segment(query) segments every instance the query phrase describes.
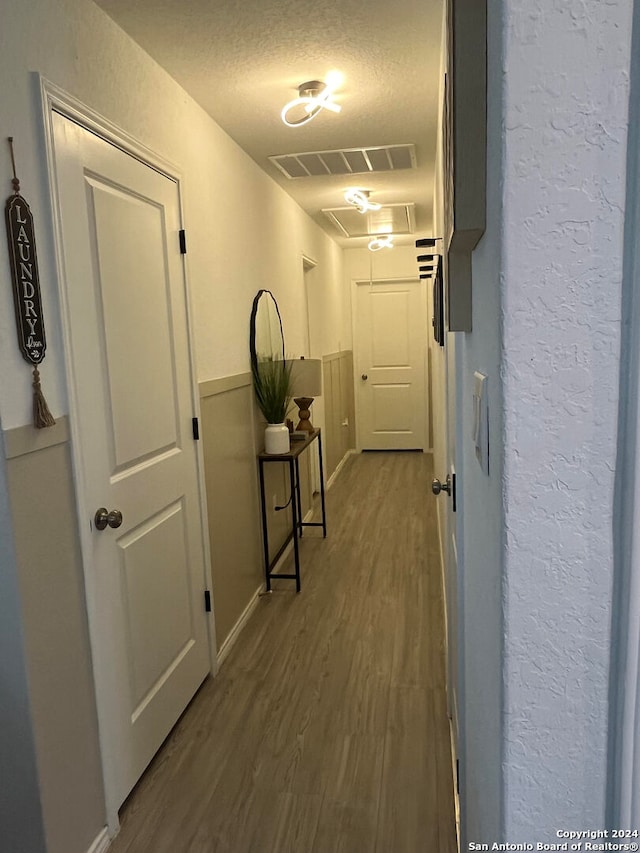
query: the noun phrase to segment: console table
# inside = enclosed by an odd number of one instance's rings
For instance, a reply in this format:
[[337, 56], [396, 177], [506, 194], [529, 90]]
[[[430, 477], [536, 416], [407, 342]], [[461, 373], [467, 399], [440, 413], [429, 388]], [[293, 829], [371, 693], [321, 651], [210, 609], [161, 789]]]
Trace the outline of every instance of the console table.
[[[299, 537], [302, 537], [304, 527], [323, 527], [323, 537], [326, 537], [325, 492], [322, 453], [321, 430], [318, 428], [309, 433], [305, 440], [291, 440], [291, 449], [285, 454], [268, 454], [263, 451], [258, 456], [264, 554], [266, 585], [267, 592], [271, 590], [271, 579], [276, 578], [292, 579], [296, 581], [296, 592], [300, 591]], [[265, 464], [274, 462], [287, 463], [289, 472], [290, 496], [289, 502], [292, 510], [292, 528], [285, 541], [273, 559], [269, 558], [268, 530], [264, 470]], [[319, 462], [322, 518], [320, 522], [304, 522], [302, 518], [299, 471], [299, 457], [313, 442], [317, 443]], [[273, 568], [293, 538], [295, 573], [274, 573]]]

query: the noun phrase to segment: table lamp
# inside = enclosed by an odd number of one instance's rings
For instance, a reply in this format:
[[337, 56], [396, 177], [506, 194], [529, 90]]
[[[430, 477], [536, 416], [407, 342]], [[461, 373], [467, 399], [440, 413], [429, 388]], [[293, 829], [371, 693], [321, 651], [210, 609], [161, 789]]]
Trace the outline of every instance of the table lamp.
[[291, 373], [291, 395], [299, 409], [299, 422], [295, 430], [312, 432], [314, 428], [310, 420], [310, 408], [315, 397], [322, 395], [322, 363], [320, 359], [307, 359], [303, 357], [291, 361], [292, 368]]

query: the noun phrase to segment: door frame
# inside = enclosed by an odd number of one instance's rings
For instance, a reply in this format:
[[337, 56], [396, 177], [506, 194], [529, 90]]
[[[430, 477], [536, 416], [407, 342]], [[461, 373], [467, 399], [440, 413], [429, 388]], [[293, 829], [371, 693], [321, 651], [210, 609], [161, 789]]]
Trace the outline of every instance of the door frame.
[[[81, 447], [74, 363], [72, 357], [70, 311], [65, 269], [61, 217], [58, 197], [52, 113], [58, 113], [173, 181], [177, 187], [180, 223], [184, 225], [183, 184], [181, 172], [175, 165], [147, 147], [116, 125], [41, 75], [36, 75], [39, 82], [48, 180], [53, 220], [56, 282], [60, 306], [60, 314], [69, 414], [71, 460], [75, 492], [79, 539], [85, 586], [85, 599], [92, 656], [94, 687], [98, 717], [98, 727], [108, 832], [112, 837], [119, 829], [118, 809], [121, 803], [116, 803], [106, 784], [105, 767], [112, 751], [99, 720], [105, 711], [106, 695], [94, 652], [101, 641], [94, 624], [95, 596], [92, 573], [88, 570], [91, 536], [85, 522], [84, 461], [80, 451]], [[200, 417], [200, 405], [197, 379], [192, 310], [189, 286], [188, 265], [185, 253], [182, 257], [184, 290], [189, 348], [188, 356], [191, 379], [191, 393], [194, 416]], [[207, 588], [212, 589], [209, 539], [202, 443], [197, 443], [196, 452], [205, 582]], [[210, 666], [212, 675], [217, 672], [217, 652], [215, 634], [215, 607], [207, 620]]]
[[634, 0], [631, 54], [629, 124], [626, 155], [626, 206], [624, 220], [622, 293], [622, 316], [629, 320], [621, 326], [617, 450], [613, 511], [614, 525], [614, 564], [612, 610], [612, 636], [610, 657], [608, 762], [606, 827], [613, 829], [621, 827], [635, 829], [640, 810], [640, 539], [638, 535], [640, 519], [640, 301], [638, 294], [640, 275], [640, 146], [638, 95], [640, 88], [640, 63], [637, 58], [640, 44], [640, 1]]
[[426, 287], [423, 282], [415, 276], [407, 275], [378, 278], [373, 279], [359, 276], [351, 280], [351, 318], [354, 364], [354, 371], [353, 375], [356, 429], [356, 452], [362, 452], [362, 445], [360, 425], [362, 420], [359, 413], [358, 374], [358, 351], [359, 344], [357, 314], [358, 287], [364, 285], [400, 285], [408, 282], [423, 287], [422, 302], [424, 308], [425, 326], [424, 351], [424, 384], [423, 389], [425, 408], [425, 445], [423, 452], [432, 452], [433, 448], [430, 445], [429, 423], [431, 402], [429, 392], [429, 348], [427, 335], [429, 330]]

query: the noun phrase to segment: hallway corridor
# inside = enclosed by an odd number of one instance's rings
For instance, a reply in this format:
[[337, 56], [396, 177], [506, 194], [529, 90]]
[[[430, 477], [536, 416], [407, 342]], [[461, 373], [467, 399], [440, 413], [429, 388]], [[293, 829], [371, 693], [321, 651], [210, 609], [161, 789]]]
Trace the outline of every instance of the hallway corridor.
[[121, 830], [109, 853], [406, 853], [452, 853], [456, 850], [450, 745], [446, 708], [443, 607], [434, 502], [430, 493], [432, 455], [413, 453], [367, 453], [351, 456], [327, 495], [328, 537], [325, 541], [316, 529], [306, 532], [301, 547], [302, 591], [296, 596], [292, 581], [277, 581], [273, 595], [263, 597], [216, 678], [207, 680], [123, 808]]

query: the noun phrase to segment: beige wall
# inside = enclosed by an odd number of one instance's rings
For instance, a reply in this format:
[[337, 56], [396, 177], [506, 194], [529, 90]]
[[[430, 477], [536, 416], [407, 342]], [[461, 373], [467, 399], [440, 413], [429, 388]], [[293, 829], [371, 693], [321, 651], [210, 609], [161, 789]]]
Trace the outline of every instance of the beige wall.
[[32, 853], [45, 853], [45, 833], [40, 797], [30, 699], [26, 670], [26, 653], [22, 620], [21, 596], [18, 588], [16, 560], [11, 516], [6, 485], [6, 463], [4, 454], [0, 452], [0, 769], [0, 836], [4, 850], [28, 850]]
[[208, 511], [216, 640], [219, 653], [246, 608], [251, 603], [263, 580], [255, 456], [251, 375], [247, 373], [236, 376], [200, 384], [202, 436]]
[[[250, 372], [200, 384], [203, 453], [204, 457], [217, 648], [219, 654], [265, 582], [257, 455], [263, 449], [265, 424], [261, 419], [255, 404]], [[274, 557], [291, 531], [291, 509], [274, 512], [274, 504], [280, 506], [287, 503], [290, 493], [288, 468], [284, 463], [275, 462], [264, 465], [266, 505], [270, 558]], [[310, 469], [317, 450], [313, 445], [299, 460], [302, 512], [304, 517], [312, 507]]]
[[19, 573], [27, 667], [41, 797], [48, 853], [68, 853], [87, 850], [105, 822], [104, 802], [93, 679], [85, 605], [83, 572], [78, 543], [77, 516], [66, 419], [62, 418], [53, 429], [36, 431], [31, 427], [18, 428], [4, 433], [8, 485]]
[[[314, 258], [323, 332], [333, 352], [350, 331], [342, 288], [342, 253], [339, 247], [285, 194], [157, 64], [89, 0], [32, 0], [27, 16], [22, 0], [4, 0], [2, 8], [3, 49], [0, 55], [0, 76], [4, 85], [0, 121], [16, 139], [22, 185], [36, 222], [40, 275], [49, 349], [41, 370], [45, 394], [57, 420], [69, 413], [52, 220], [36, 71], [172, 163], [180, 170], [195, 343], [195, 372], [201, 382], [249, 370], [248, 329], [252, 299], [259, 288], [271, 288], [280, 304], [289, 354], [305, 352], [308, 324], [303, 275], [303, 256]], [[34, 735], [50, 853], [84, 853], [105, 825], [86, 615], [68, 446], [64, 443], [9, 459], [9, 489], [16, 535], [16, 552], [9, 567], [19, 578], [24, 632], [27, 674], [33, 699]], [[25, 366], [17, 348], [6, 249], [0, 242], [0, 406], [4, 430], [24, 427], [31, 419], [31, 390]], [[226, 444], [211, 464], [228, 481], [236, 466], [246, 480], [236, 487], [247, 490], [250, 460], [233, 461], [235, 436], [225, 435]], [[230, 543], [216, 539], [222, 508], [214, 503], [211, 515], [214, 545], [224, 556]], [[258, 565], [252, 574], [230, 577], [239, 582], [238, 607], [262, 568]], [[238, 611], [223, 601], [220, 630], [223, 635]], [[207, 423], [219, 414], [220, 401], [206, 403], [203, 417]], [[234, 417], [241, 404], [234, 400], [230, 413]], [[10, 162], [4, 158], [4, 173], [10, 172]]]
[[[36, 93], [38, 82], [33, 72], [37, 71], [179, 168], [188, 248], [188, 265], [199, 382], [248, 371], [248, 328], [252, 299], [259, 288], [271, 289], [280, 304], [288, 353], [294, 357], [306, 351], [308, 322], [302, 258], [313, 258], [313, 311], [317, 318], [322, 353], [345, 349], [350, 331], [348, 304], [342, 286], [342, 250], [178, 85], [99, 8], [87, 0], [31, 0], [27, 17], [22, 0], [2, 0], [3, 49], [0, 53], [0, 77], [4, 85], [0, 108], [0, 121], [16, 138], [23, 191], [29, 201], [36, 222], [40, 276], [49, 347], [42, 369], [43, 385], [54, 416], [68, 413], [63, 349], [60, 345], [59, 303], [47, 169], [42, 147], [42, 119]], [[0, 244], [0, 404], [4, 429], [23, 425], [30, 420], [30, 386], [21, 381], [25, 367], [15, 343], [14, 319], [6, 247]], [[2, 162], [5, 174], [11, 170], [6, 147]]]
[[325, 465], [325, 479], [329, 479], [349, 450], [355, 448], [355, 410], [354, 397], [353, 354], [350, 350], [323, 356], [324, 430], [323, 434]]

